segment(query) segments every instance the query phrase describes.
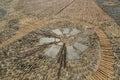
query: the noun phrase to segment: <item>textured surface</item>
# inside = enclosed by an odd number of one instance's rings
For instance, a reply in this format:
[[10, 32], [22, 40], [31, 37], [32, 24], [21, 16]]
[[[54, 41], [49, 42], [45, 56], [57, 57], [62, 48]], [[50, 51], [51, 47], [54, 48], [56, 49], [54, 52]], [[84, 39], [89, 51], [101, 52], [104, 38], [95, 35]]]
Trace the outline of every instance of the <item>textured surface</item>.
[[116, 20], [117, 24], [119, 24], [120, 26], [120, 1], [118, 0], [107, 0], [109, 1], [105, 0], [96, 0], [98, 4], [104, 11], [108, 13], [108, 15], [109, 15]]
[[[56, 0], [0, 0], [0, 30], [0, 80], [118, 80], [120, 79], [119, 75], [120, 71], [120, 64], [119, 45], [120, 29], [115, 20], [113, 19], [107, 14], [97, 5], [102, 3], [101, 2], [97, 4], [94, 0], [60, 0], [62, 1]], [[112, 8], [110, 12], [112, 12], [114, 8], [117, 13], [117, 10], [115, 8], [120, 8], [118, 4], [117, 6]], [[102, 4], [106, 4], [103, 1]]]

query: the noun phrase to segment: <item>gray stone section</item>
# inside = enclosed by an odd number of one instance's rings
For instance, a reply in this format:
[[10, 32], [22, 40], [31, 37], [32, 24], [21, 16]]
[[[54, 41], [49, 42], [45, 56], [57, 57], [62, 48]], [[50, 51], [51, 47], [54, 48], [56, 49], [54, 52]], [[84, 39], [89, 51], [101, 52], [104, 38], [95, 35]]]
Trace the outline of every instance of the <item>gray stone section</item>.
[[67, 34], [71, 31], [70, 30], [69, 28], [63, 28], [63, 34]]
[[55, 38], [41, 38], [39, 42], [40, 42], [40, 45], [47, 44], [54, 42], [55, 42]]
[[80, 59], [79, 55], [78, 55], [73, 47], [74, 46], [67, 46], [67, 55], [68, 59], [71, 59], [76, 60]]
[[52, 32], [58, 35], [62, 35], [62, 33], [60, 29], [54, 29], [56, 30], [52, 30]]
[[12, 1], [13, 0], [0, 0], [0, 3], [8, 3]]
[[75, 35], [79, 33], [81, 31], [75, 28], [70, 32], [70, 35]]
[[0, 18], [2, 18], [6, 15], [6, 11], [2, 9], [0, 9]]
[[89, 47], [80, 43], [76, 42], [74, 45], [74, 47], [82, 52], [86, 50], [86, 49]]
[[77, 42], [80, 42], [78, 43], [82, 42], [83, 43], [88, 41], [88, 37], [83, 38], [81, 37], [80, 36], [77, 40]]
[[49, 57], [56, 58], [56, 57], [59, 52], [61, 48], [61, 46], [55, 45], [53, 44], [52, 46], [44, 55]]

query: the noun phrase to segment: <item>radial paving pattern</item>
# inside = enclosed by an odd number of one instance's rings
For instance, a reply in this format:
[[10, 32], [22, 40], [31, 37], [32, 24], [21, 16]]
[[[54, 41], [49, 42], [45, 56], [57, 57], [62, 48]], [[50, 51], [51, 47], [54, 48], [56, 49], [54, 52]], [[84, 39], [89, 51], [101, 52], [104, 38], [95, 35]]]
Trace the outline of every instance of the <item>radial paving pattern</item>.
[[[70, 59], [80, 59], [78, 54], [77, 51], [78, 49], [80, 53], [80, 54], [85, 51], [88, 47], [88, 46], [81, 44], [81, 40], [84, 44], [86, 41], [87, 43], [87, 38], [78, 37], [80, 38], [76, 39], [76, 37], [73, 37], [81, 32], [79, 31], [81, 30], [79, 30], [75, 28], [74, 27], [71, 31], [70, 28], [63, 28], [63, 32], [59, 29], [52, 30], [51, 32], [55, 33], [57, 37], [58, 36], [60, 37], [56, 38], [48, 38], [50, 37], [44, 38], [44, 37], [40, 39], [40, 43], [41, 45], [53, 43], [55, 44], [52, 44], [51, 48], [44, 54], [47, 55], [47, 56], [55, 58], [58, 54], [60, 51], [62, 46], [61, 45], [65, 44], [65, 45], [67, 49], [67, 55], [69, 56], [66, 56]], [[84, 40], [85, 38], [86, 40]]]
[[[13, 68], [7, 67], [8, 72], [7, 70], [6, 76], [8, 75], [7, 73], [11, 73], [12, 70], [13, 74], [17, 69], [16, 75], [12, 76], [13, 75], [9, 75], [10, 78], [7, 79], [14, 79], [19, 76], [19, 79], [24, 79], [28, 78], [31, 80], [37, 77], [37, 79], [42, 80], [46, 79], [55, 80], [57, 79], [64, 80], [62, 79], [67, 80], [72, 79], [72, 80], [76, 79], [77, 80], [81, 79], [84, 80], [89, 78], [98, 68], [100, 61], [100, 48], [99, 39], [95, 33], [94, 30], [89, 30], [89, 34], [85, 33], [88, 29], [83, 26], [66, 21], [58, 21], [56, 22], [47, 24], [43, 26], [43, 28], [37, 30], [17, 41], [4, 48], [1, 50], [2, 56], [1, 55], [2, 62], [7, 61], [5, 60], [9, 60], [12, 62], [7, 62], [6, 65], [9, 64], [13, 65], [16, 68]], [[28, 76], [26, 71], [30, 72]], [[5, 79], [5, 75], [4, 75], [2, 79]], [[4, 53], [7, 53], [6, 56], [5, 57]], [[10, 56], [8, 53], [7, 52], [10, 52]], [[33, 66], [36, 67], [38, 68], [33, 68]], [[21, 46], [19, 46], [23, 44], [25, 45]], [[37, 75], [32, 75], [32, 74], [36, 74]], [[60, 28], [57, 26], [61, 26]], [[11, 47], [15, 47], [11, 49]], [[7, 59], [4, 58], [8, 57], [7, 58]], [[68, 26], [70, 27], [65, 27]], [[23, 73], [25, 74], [20, 74]]]
[[[112, 80], [114, 72], [113, 66], [114, 62], [114, 58], [110, 44], [105, 35], [100, 29], [90, 27], [94, 25], [89, 24], [89, 28], [86, 24], [84, 26], [84, 22], [74, 21], [67, 19], [54, 19], [56, 20], [52, 20], [39, 29], [36, 30], [32, 32], [20, 39], [19, 39], [13, 43], [9, 44], [8, 46], [4, 47], [0, 50], [1, 55], [0, 57], [2, 66], [1, 67], [3, 73], [2, 74], [1, 79], [5, 80], [6, 79], [14, 80], [19, 79], [25, 80], [27, 79], [31, 80], [35, 79], [42, 80], [70, 80], [80, 80], [78, 79], [87, 80], [93, 80], [97, 80], [101, 79], [104, 80], [108, 79]], [[100, 77], [97, 76], [100, 75]]]
[[[71, 23], [61, 22], [57, 22], [50, 25], [48, 25], [52, 28], [48, 31], [45, 32], [51, 34], [48, 36], [46, 36], [42, 33], [46, 31], [41, 30], [37, 32], [41, 33], [44, 36], [40, 38], [39, 43], [41, 45], [49, 44], [49, 47], [45, 48], [42, 55], [49, 58], [47, 59], [50, 59], [54, 61], [50, 64], [53, 65], [54, 63], [54, 69], [51, 66], [51, 70], [52, 69], [56, 71], [55, 72], [51, 71], [50, 72], [49, 76], [51, 75], [51, 76], [55, 75], [54, 77], [48, 77], [51, 79], [67, 79], [65, 80], [74, 79], [80, 80], [78, 79], [88, 79], [89, 76], [93, 74], [92, 73], [98, 69], [98, 67], [100, 59], [100, 51], [99, 49], [100, 47], [98, 39], [94, 31], [92, 29], [91, 32], [89, 35], [85, 33], [86, 29], [82, 27], [76, 27]], [[61, 28], [59, 28], [56, 26], [54, 25], [61, 25]], [[91, 44], [91, 41], [93, 41], [93, 44]], [[65, 27], [68, 26], [70, 27]], [[71, 69], [70, 71], [68, 70]], [[64, 73], [65, 75], [62, 74]], [[68, 73], [68, 77], [67, 75]]]

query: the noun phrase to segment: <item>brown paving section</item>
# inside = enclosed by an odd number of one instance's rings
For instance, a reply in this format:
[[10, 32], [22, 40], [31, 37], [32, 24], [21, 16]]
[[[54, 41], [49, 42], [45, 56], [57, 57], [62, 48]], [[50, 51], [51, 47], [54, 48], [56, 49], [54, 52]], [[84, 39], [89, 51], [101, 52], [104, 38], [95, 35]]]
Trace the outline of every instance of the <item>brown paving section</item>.
[[83, 0], [85, 1], [81, 0], [75, 0], [71, 5], [66, 8], [60, 13], [57, 15], [55, 16], [58, 17], [69, 17], [82, 20], [89, 22], [93, 24], [98, 25], [96, 27], [101, 24], [104, 23], [114, 21], [100, 8], [99, 8], [95, 1], [96, 0]]
[[114, 56], [111, 45], [109, 40], [102, 30], [101, 30], [97, 28], [95, 28], [95, 30], [100, 39], [102, 49], [101, 47], [102, 54], [101, 55], [101, 60], [99, 68], [93, 75], [94, 76], [90, 77], [90, 80], [112, 80], [113, 78], [114, 73], [114, 69], [113, 66], [115, 61]]
[[[25, 22], [21, 20], [21, 26], [23, 27], [20, 27], [19, 31], [16, 32], [16, 35], [9, 39], [5, 41], [1, 44], [0, 43], [0, 48], [4, 47], [10, 44], [11, 43], [12, 43], [17, 40], [22, 38], [24, 36], [37, 29], [41, 27], [43, 23], [44, 24], [48, 19], [44, 18], [46, 19], [40, 20], [42, 21], [38, 21], [36, 22], [31, 24], [27, 23], [25, 23]], [[31, 20], [30, 22], [32, 22]], [[29, 22], [29, 21], [28, 20], [28, 22]], [[38, 24], [39, 24], [39, 25], [38, 26]]]

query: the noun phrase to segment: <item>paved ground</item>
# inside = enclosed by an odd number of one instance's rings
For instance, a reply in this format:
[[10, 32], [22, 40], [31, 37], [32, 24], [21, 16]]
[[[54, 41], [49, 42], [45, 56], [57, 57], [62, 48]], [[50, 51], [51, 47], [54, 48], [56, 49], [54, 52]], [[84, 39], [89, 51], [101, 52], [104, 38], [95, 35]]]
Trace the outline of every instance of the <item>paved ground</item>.
[[[119, 17], [119, 6], [120, 2], [117, 1], [116, 5], [108, 6], [113, 3], [106, 3], [109, 5], [105, 5], [104, 1], [86, 0], [60, 0], [62, 1], [54, 0], [0, 0], [0, 58], [0, 80], [119, 80], [120, 78], [120, 54], [119, 56], [120, 50], [120, 38]], [[99, 7], [101, 7], [107, 12], [105, 12]]]
[[[114, 20], [115, 18], [115, 20], [119, 26], [120, 24], [120, 13], [119, 15], [120, 11], [120, 2], [119, 4], [120, 0], [96, 0], [98, 4], [104, 11], [108, 13], [108, 15], [110, 15]], [[111, 1], [111, 5], [110, 3]], [[106, 6], [105, 4], [106, 2]], [[108, 5], [107, 6], [107, 4], [108, 4]]]

